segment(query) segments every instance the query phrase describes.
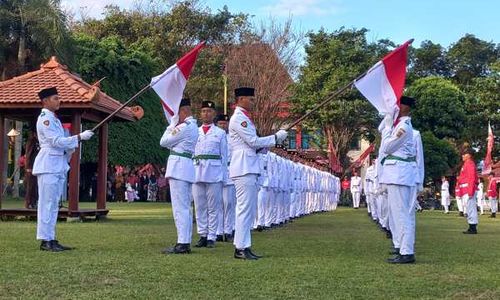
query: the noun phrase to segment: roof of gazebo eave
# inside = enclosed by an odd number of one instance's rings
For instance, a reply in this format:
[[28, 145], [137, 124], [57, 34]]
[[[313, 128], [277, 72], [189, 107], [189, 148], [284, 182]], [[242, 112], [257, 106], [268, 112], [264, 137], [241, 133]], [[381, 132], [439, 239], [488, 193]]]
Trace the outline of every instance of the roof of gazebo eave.
[[[37, 95], [38, 91], [44, 88], [53, 86], [57, 87], [61, 102], [61, 106], [60, 113], [64, 115], [69, 110], [77, 109], [86, 112], [95, 112], [102, 118], [114, 111], [123, 104], [101, 91], [98, 85], [91, 85], [82, 80], [79, 76], [69, 72], [66, 66], [60, 64], [54, 56], [47, 63], [42, 65], [40, 69], [2, 82], [0, 82], [0, 111], [5, 115], [14, 119], [24, 119], [33, 112], [37, 114], [41, 107], [41, 103]], [[136, 106], [134, 107], [126, 107], [114, 116], [114, 121], [134, 121], [140, 119], [144, 113], [141, 107]]]

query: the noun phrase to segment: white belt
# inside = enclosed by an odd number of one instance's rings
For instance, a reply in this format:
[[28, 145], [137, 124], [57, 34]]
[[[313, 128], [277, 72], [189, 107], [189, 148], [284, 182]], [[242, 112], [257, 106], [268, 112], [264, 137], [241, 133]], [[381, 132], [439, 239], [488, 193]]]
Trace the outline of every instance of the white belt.
[[467, 183], [463, 184], [460, 185], [461, 188], [465, 188], [469, 186], [469, 184]]

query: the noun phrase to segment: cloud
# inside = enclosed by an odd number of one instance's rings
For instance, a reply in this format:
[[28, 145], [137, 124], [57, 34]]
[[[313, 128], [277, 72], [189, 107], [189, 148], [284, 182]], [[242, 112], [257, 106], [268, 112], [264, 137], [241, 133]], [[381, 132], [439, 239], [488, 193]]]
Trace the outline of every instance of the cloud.
[[341, 9], [340, 5], [337, 1], [325, 0], [278, 0], [276, 3], [262, 7], [263, 11], [272, 15], [282, 16], [286, 16], [290, 15], [295, 16], [322, 16], [333, 15], [339, 13]]

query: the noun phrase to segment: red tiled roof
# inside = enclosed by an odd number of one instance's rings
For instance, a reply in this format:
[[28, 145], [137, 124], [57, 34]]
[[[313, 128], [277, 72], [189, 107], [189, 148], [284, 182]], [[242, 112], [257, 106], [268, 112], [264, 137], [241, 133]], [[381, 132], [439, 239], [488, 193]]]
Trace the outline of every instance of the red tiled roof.
[[[102, 92], [97, 85], [91, 85], [82, 80], [80, 77], [68, 71], [68, 68], [57, 61], [56, 57], [52, 57], [47, 63], [42, 65], [40, 69], [2, 82], [0, 82], [0, 107], [6, 106], [19, 108], [34, 107], [41, 107], [41, 103], [37, 93], [42, 89], [49, 87], [57, 87], [61, 102], [61, 107], [73, 107], [92, 108], [109, 114], [123, 104]], [[125, 107], [121, 112], [117, 114], [120, 118], [129, 120], [140, 119], [141, 114], [136, 112], [143, 110], [139, 107]]]

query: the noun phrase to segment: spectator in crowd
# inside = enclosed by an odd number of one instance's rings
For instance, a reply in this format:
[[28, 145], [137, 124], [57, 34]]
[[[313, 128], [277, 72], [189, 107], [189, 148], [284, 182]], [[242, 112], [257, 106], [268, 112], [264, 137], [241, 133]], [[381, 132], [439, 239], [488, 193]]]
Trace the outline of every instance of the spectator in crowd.
[[154, 171], [149, 175], [148, 179], [147, 190], [147, 200], [150, 201], [157, 201], [157, 194], [158, 188], [156, 176]]

